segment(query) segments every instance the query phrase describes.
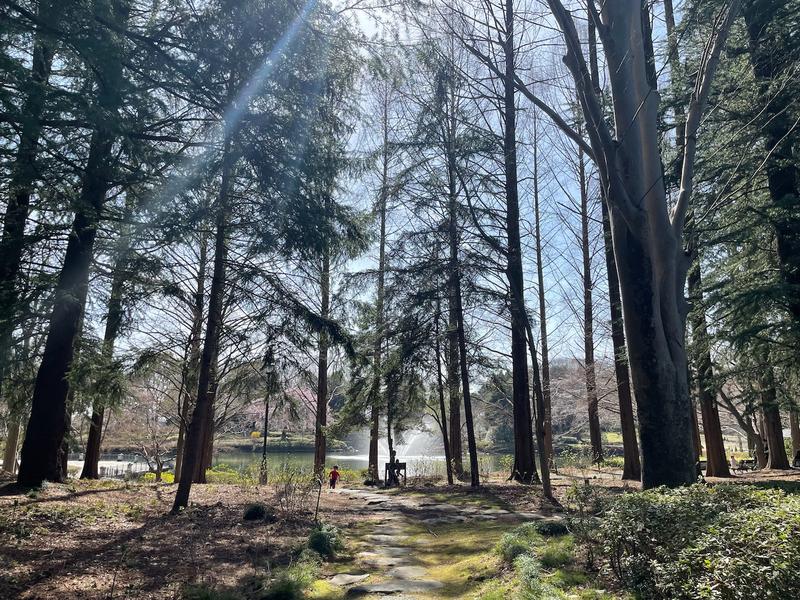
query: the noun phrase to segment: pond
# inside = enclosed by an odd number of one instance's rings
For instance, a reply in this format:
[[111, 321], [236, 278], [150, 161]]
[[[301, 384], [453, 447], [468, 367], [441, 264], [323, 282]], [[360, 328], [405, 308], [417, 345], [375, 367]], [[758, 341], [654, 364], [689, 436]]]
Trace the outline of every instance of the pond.
[[[424, 477], [445, 475], [445, 467], [444, 456], [415, 454], [416, 455], [398, 455], [398, 460], [407, 463], [407, 473], [409, 477], [418, 476]], [[309, 472], [313, 470], [314, 452], [295, 452], [282, 453], [270, 452], [267, 456], [269, 470], [287, 468]], [[214, 455], [214, 465], [226, 465], [238, 470], [257, 469], [261, 459], [261, 452], [223, 452]], [[330, 469], [334, 464], [344, 469], [351, 469], [357, 471], [366, 470], [368, 465], [368, 456], [364, 454], [345, 454], [333, 452], [327, 455], [326, 468]], [[479, 454], [480, 471], [484, 474], [505, 469], [503, 455], [491, 454]], [[379, 464], [381, 468], [389, 459], [388, 455], [379, 455]], [[465, 456], [465, 467], [468, 467], [468, 460]]]

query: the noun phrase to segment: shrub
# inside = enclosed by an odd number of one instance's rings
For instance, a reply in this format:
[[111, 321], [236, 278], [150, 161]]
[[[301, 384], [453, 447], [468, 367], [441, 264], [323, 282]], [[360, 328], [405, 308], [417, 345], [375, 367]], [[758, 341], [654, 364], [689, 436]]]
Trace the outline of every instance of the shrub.
[[305, 592], [313, 583], [319, 574], [320, 562], [319, 555], [304, 550], [298, 559], [290, 566], [279, 572], [270, 585], [258, 596], [259, 600], [299, 600], [305, 597]]
[[520, 598], [524, 600], [551, 600], [559, 596], [555, 590], [541, 579], [541, 566], [538, 560], [531, 555], [525, 554], [515, 558], [514, 565], [520, 585]]
[[254, 483], [255, 481], [250, 473], [243, 473], [228, 465], [220, 464], [210, 469], [206, 470], [206, 481], [210, 484], [245, 484]]
[[243, 518], [246, 521], [264, 520], [269, 513], [267, 508], [264, 504], [258, 503], [254, 503], [246, 506], [244, 511]]
[[516, 528], [508, 533], [503, 534], [496, 547], [497, 552], [505, 562], [511, 564], [517, 557], [532, 551], [533, 547], [537, 540], [537, 535], [534, 523], [529, 523]]
[[307, 544], [308, 548], [314, 551], [319, 555], [325, 558], [333, 558], [337, 551], [341, 550], [343, 546], [338, 530], [334, 527], [324, 524], [320, 524], [309, 536]]
[[566, 535], [569, 531], [567, 526], [564, 522], [555, 520], [543, 520], [535, 523], [534, 527], [539, 534], [548, 537], [552, 537]]
[[622, 584], [647, 600], [704, 598], [747, 600], [800, 597], [800, 502], [800, 498], [788, 496], [778, 490], [759, 490], [750, 486], [728, 484], [711, 487], [699, 485], [673, 490], [659, 489], [625, 495], [615, 500], [602, 521], [601, 536], [604, 540], [604, 549], [614, 572]]
[[[162, 472], [161, 477], [161, 482], [168, 484], [172, 484], [175, 482], [175, 478], [174, 473], [168, 472]], [[142, 480], [147, 483], [152, 483], [156, 481], [156, 473], [152, 472], [143, 473]]]

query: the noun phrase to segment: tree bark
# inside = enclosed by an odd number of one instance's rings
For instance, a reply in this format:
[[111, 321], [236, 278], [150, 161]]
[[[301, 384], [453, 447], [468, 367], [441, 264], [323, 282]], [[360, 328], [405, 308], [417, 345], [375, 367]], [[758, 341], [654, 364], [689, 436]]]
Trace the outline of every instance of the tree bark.
[[505, 69], [503, 81], [504, 92], [503, 111], [504, 130], [503, 140], [505, 175], [507, 254], [506, 274], [510, 290], [512, 377], [513, 428], [514, 434], [514, 461], [510, 478], [523, 483], [530, 483], [538, 480], [533, 443], [533, 432], [528, 374], [526, 331], [526, 317], [519, 218], [518, 176], [517, 171], [515, 78], [514, 17], [513, 0], [505, 0], [505, 30], [504, 49]]
[[772, 367], [767, 365], [761, 384], [761, 397], [764, 431], [769, 452], [766, 469], [790, 470], [790, 465], [785, 448], [780, 414]]
[[47, 27], [57, 27], [67, 3], [56, 0], [43, 0], [38, 4], [37, 21], [43, 25], [37, 29], [34, 37], [32, 62], [29, 85], [22, 110], [22, 123], [17, 151], [8, 188], [8, 197], [0, 242], [0, 389], [5, 378], [13, 332], [15, 326], [18, 296], [17, 282], [25, 244], [25, 228], [30, 207], [30, 201], [38, 175], [37, 165], [38, 145], [42, 127], [41, 118], [46, 102], [46, 90], [49, 80], [57, 41], [51, 37]]
[[695, 354], [694, 358], [696, 373], [697, 393], [701, 410], [704, 436], [706, 444], [707, 477], [731, 477], [725, 449], [713, 381], [713, 371], [702, 294], [701, 268], [699, 258], [696, 256], [688, 277], [689, 298], [697, 305], [691, 317], [691, 322]]
[[[328, 392], [328, 336], [324, 330], [319, 332], [318, 369], [315, 426], [315, 442], [314, 473], [319, 476], [324, 476], [326, 453], [326, 441], [325, 428], [327, 424]], [[325, 319], [329, 318], [330, 308], [330, 253], [327, 243], [323, 252], [320, 281], [321, 295], [321, 316]]]
[[199, 371], [197, 396], [187, 434], [181, 476], [172, 511], [177, 512], [183, 508], [187, 507], [192, 483], [199, 466], [202, 462], [203, 445], [211, 401], [210, 395], [214, 366], [218, 352], [223, 316], [223, 304], [226, 284], [227, 228], [229, 196], [232, 186], [233, 169], [235, 162], [232, 150], [230, 137], [226, 137], [223, 147], [223, 164], [221, 184], [216, 211], [216, 225], [214, 257], [209, 303], [209, 311]]
[[790, 423], [790, 430], [792, 445], [792, 454], [795, 458], [800, 450], [800, 423], [798, 419], [798, 409], [792, 408], [789, 413]]
[[450, 446], [448, 436], [448, 426], [444, 395], [444, 389], [442, 373], [442, 363], [441, 340], [439, 328], [439, 324], [441, 317], [441, 302], [437, 295], [436, 307], [435, 326], [435, 350], [437, 365], [437, 390], [439, 399], [440, 427], [442, 435], [445, 458], [447, 480], [449, 485], [454, 484], [453, 471], [453, 465], [451, 459]]
[[16, 461], [20, 429], [20, 423], [18, 419], [14, 419], [9, 422], [7, 431], [6, 442], [3, 457], [3, 470], [12, 475], [16, 472]]
[[568, 46], [565, 61], [575, 81], [590, 140], [592, 151], [609, 204], [614, 251], [620, 283], [631, 373], [639, 416], [644, 487], [689, 485], [695, 481], [686, 352], [684, 343], [686, 308], [683, 290], [688, 263], [682, 249], [683, 225], [692, 190], [696, 134], [728, 32], [738, 9], [738, 0], [732, 0], [710, 43], [704, 48], [703, 65], [690, 101], [685, 128], [687, 133], [681, 177], [681, 192], [670, 216], [663, 178], [658, 120], [659, 98], [648, 73], [648, 43], [644, 38], [641, 0], [623, 0], [603, 3], [596, 18], [602, 25], [600, 36], [605, 50], [613, 100], [614, 134], [607, 124], [597, 95], [592, 88], [591, 79], [573, 17], [559, 0], [547, 1]]
[[[623, 446], [623, 480], [641, 480], [641, 466], [634, 414], [627, 358], [619, 282], [614, 254], [611, 226], [605, 188], [601, 185], [601, 207], [605, 258], [607, 274], [611, 323], [612, 346], [614, 353], [614, 362], [618, 401], [620, 412], [620, 423]], [[588, 14], [588, 32], [591, 78], [595, 93], [600, 97], [602, 92], [600, 84], [597, 54], [596, 30], [592, 15]]]
[[591, 257], [589, 243], [589, 212], [588, 193], [583, 152], [578, 150], [580, 196], [582, 268], [584, 312], [583, 317], [584, 341], [584, 368], [587, 399], [588, 420], [593, 463], [599, 463], [603, 461], [602, 440], [602, 434], [599, 417], [594, 350], [593, 325], [594, 327], [591, 263]]
[[[90, 141], [89, 156], [83, 173], [81, 194], [78, 200], [64, 260], [57, 282], [44, 351], [34, 386], [30, 418], [22, 448], [18, 483], [35, 487], [45, 480], [62, 481], [62, 445], [69, 425], [67, 401], [69, 392], [67, 377], [73, 360], [88, 288], [89, 273], [97, 230], [102, 218], [102, 212], [106, 194], [111, 184], [112, 172], [112, 148], [115, 138], [113, 129], [106, 120], [97, 122]], [[120, 93], [122, 82], [122, 50], [111, 34], [106, 31], [108, 55], [98, 67], [98, 88], [97, 105], [103, 114], [116, 114], [122, 100]], [[109, 19], [124, 26], [129, 8], [126, 2], [112, 5], [99, 4], [95, 9]]]

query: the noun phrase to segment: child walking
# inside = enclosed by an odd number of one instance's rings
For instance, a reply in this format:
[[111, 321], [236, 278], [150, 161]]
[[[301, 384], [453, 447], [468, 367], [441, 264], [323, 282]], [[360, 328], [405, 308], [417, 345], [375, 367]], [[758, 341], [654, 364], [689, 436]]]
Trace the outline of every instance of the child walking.
[[329, 485], [330, 489], [335, 489], [338, 480], [340, 476], [338, 469], [338, 465], [334, 465], [334, 466], [330, 473], [329, 478]]

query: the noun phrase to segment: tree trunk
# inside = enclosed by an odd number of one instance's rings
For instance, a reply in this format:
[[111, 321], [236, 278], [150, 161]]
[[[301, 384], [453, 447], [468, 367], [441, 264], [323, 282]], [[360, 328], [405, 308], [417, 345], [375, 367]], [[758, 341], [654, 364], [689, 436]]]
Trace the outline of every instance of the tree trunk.
[[504, 94], [503, 104], [506, 212], [507, 256], [506, 273], [510, 290], [512, 377], [513, 428], [514, 434], [514, 461], [510, 478], [523, 483], [530, 483], [538, 480], [533, 443], [533, 432], [528, 375], [526, 332], [527, 319], [524, 298], [524, 288], [519, 220], [518, 176], [517, 169], [516, 126], [514, 45], [515, 41], [513, 28], [514, 20], [513, 0], [505, 0], [505, 35], [504, 45], [505, 71], [503, 80]]
[[5, 377], [15, 322], [18, 297], [17, 281], [25, 245], [25, 228], [30, 206], [30, 200], [38, 174], [36, 162], [42, 125], [40, 121], [45, 106], [47, 85], [49, 81], [56, 43], [50, 36], [49, 27], [58, 27], [67, 3], [56, 0], [43, 0], [38, 3], [37, 21], [43, 25], [37, 28], [33, 42], [33, 54], [29, 82], [22, 111], [23, 120], [20, 132], [19, 143], [8, 186], [8, 197], [0, 242], [0, 390]]
[[389, 97], [388, 92], [384, 98], [382, 121], [382, 161], [381, 184], [378, 201], [379, 237], [379, 257], [376, 302], [376, 335], [373, 352], [373, 374], [370, 440], [368, 460], [369, 478], [374, 482], [378, 482], [380, 472], [378, 462], [378, 446], [380, 422], [380, 411], [382, 356], [382, 351], [384, 336], [384, 305], [386, 260], [386, 225], [388, 192], [389, 142], [389, 114]]
[[594, 356], [594, 343], [593, 328], [594, 324], [591, 264], [591, 256], [589, 244], [589, 212], [588, 193], [583, 153], [579, 150], [578, 162], [581, 203], [581, 237], [584, 313], [583, 318], [584, 340], [584, 365], [587, 400], [588, 420], [593, 463], [599, 463], [603, 461], [602, 440], [602, 433], [599, 418], [596, 372]]
[[[30, 418], [22, 448], [20, 468], [18, 478], [20, 484], [32, 486], [40, 485], [44, 480], [63, 481], [63, 475], [61, 462], [62, 446], [68, 427], [67, 401], [69, 390], [67, 377], [75, 352], [75, 345], [79, 331], [88, 288], [89, 273], [97, 230], [102, 218], [103, 204], [112, 179], [111, 152], [115, 137], [113, 129], [106, 120], [96, 123], [91, 139], [88, 158], [82, 180], [82, 190], [79, 198], [62, 268], [57, 282], [44, 351], [34, 386]], [[108, 32], [107, 56], [97, 77], [98, 89], [97, 105], [103, 114], [116, 114], [122, 100], [120, 94], [122, 82], [122, 50]], [[128, 3], [115, 3], [113, 7], [101, 5], [96, 10], [109, 13], [104, 17], [123, 25], [127, 19]]]
[[442, 364], [441, 341], [439, 328], [439, 324], [441, 317], [441, 302], [437, 295], [435, 323], [435, 350], [437, 365], [437, 390], [439, 398], [440, 426], [443, 442], [443, 448], [445, 457], [447, 482], [450, 486], [454, 483], [453, 474], [453, 465], [451, 459], [450, 446], [448, 436], [448, 427], [444, 396], [444, 389], [441, 364]]
[[451, 406], [450, 420], [451, 432], [450, 437], [452, 458], [454, 462], [454, 470], [459, 477], [463, 474], [459, 405], [459, 374], [464, 408], [470, 466], [471, 487], [479, 487], [479, 469], [473, 419], [462, 300], [459, 248], [457, 170], [458, 166], [454, 145], [456, 134], [456, 123], [454, 110], [451, 106], [448, 122], [448, 133], [446, 137], [446, 147], [448, 175], [448, 224], [449, 258], [448, 264], [449, 312], [448, 334], [449, 348], [448, 375]]
[[208, 390], [208, 400], [206, 404], [206, 414], [203, 420], [204, 426], [202, 437], [201, 452], [201, 458], [196, 468], [193, 483], [198, 483], [203, 484], [207, 483], [206, 471], [211, 468], [213, 459], [213, 448], [215, 429], [215, 409], [218, 385], [218, 354], [215, 354], [212, 360], [211, 365]]
[[214, 257], [209, 303], [209, 311], [199, 371], [197, 396], [187, 434], [181, 476], [172, 511], [176, 512], [187, 506], [192, 483], [199, 465], [202, 461], [203, 445], [211, 399], [210, 394], [215, 360], [218, 354], [219, 340], [222, 328], [223, 306], [226, 285], [227, 227], [229, 195], [231, 191], [234, 160], [232, 153], [230, 136], [225, 138], [223, 150], [223, 164], [221, 184], [216, 212], [216, 227]]
[[[628, 367], [618, 274], [614, 254], [611, 226], [605, 190], [601, 185], [601, 203], [604, 249], [608, 283], [612, 342], [618, 401], [620, 412], [620, 423], [623, 446], [623, 480], [641, 480], [641, 466], [634, 414]], [[588, 31], [591, 77], [593, 86], [597, 95], [601, 95], [596, 42], [596, 32], [594, 22], [590, 13], [588, 20]]]
[[542, 251], [543, 246], [540, 226], [541, 218], [539, 196], [538, 161], [538, 120], [536, 111], [533, 107], [533, 124], [534, 128], [533, 145], [533, 181], [534, 203], [535, 233], [535, 249], [536, 255], [541, 345], [541, 378], [543, 409], [543, 420], [541, 436], [544, 440], [544, 448], [548, 462], [552, 463], [553, 454], [551, 393], [550, 380], [547, 320]]
[[458, 341], [459, 337], [457, 313], [457, 306], [455, 301], [454, 276], [451, 271], [452, 267], [452, 254], [448, 268], [448, 321], [447, 336], [448, 346], [446, 354], [447, 364], [447, 383], [449, 399], [449, 427], [450, 455], [453, 462], [453, 471], [458, 478], [463, 477], [463, 453], [461, 433], [461, 396], [459, 392], [460, 382], [459, 359]]
[[207, 262], [207, 236], [201, 232], [199, 242], [199, 256], [196, 283], [192, 308], [192, 323], [187, 346], [187, 354], [184, 359], [182, 378], [183, 394], [179, 411], [179, 428], [176, 449], [176, 458], [174, 474], [175, 481], [180, 481], [185, 450], [185, 440], [188, 427], [189, 411], [193, 403], [192, 398], [196, 393], [201, 351], [201, 340], [203, 320], [203, 311], [205, 291], [205, 282]]
[[14, 419], [9, 422], [7, 432], [6, 443], [3, 456], [3, 470], [12, 475], [16, 472], [16, 462], [20, 428], [20, 423], [18, 419]]
[[[326, 452], [326, 443], [325, 428], [327, 424], [328, 384], [328, 334], [323, 330], [319, 334], [317, 395], [316, 404], [314, 474], [320, 476], [324, 475]], [[329, 318], [330, 308], [330, 254], [327, 243], [323, 252], [320, 284], [321, 290], [321, 316], [325, 319]]]
[[610, 129], [592, 85], [574, 20], [560, 0], [547, 0], [567, 44], [565, 62], [575, 82], [591, 143], [591, 148], [609, 204], [614, 252], [618, 271], [632, 380], [639, 414], [644, 487], [689, 485], [696, 480], [691, 437], [691, 404], [689, 398], [685, 336], [686, 305], [683, 290], [688, 262], [683, 252], [683, 226], [692, 191], [696, 134], [723, 48], [738, 8], [738, 0], [733, 0], [714, 33], [713, 40], [705, 47], [701, 70], [689, 106], [685, 129], [687, 133], [681, 177], [681, 193], [670, 216], [663, 178], [658, 102], [648, 63], [649, 43], [642, 28], [643, 6], [640, 0], [623, 0], [603, 3], [599, 9], [613, 102], [614, 128]]
[[786, 454], [780, 414], [772, 367], [767, 365], [761, 384], [761, 399], [763, 414], [763, 427], [769, 453], [766, 468], [785, 470], [790, 469], [790, 464]]
[[688, 277], [688, 285], [689, 295], [696, 306], [691, 318], [692, 331], [694, 339], [697, 394], [700, 404], [703, 423], [703, 431], [706, 443], [707, 477], [731, 477], [726, 454], [713, 382], [713, 371], [702, 294], [701, 267], [699, 257], [695, 256], [695, 260]]
[[789, 413], [790, 423], [790, 428], [792, 447], [792, 453], [793, 457], [796, 457], [800, 451], [800, 423], [798, 419], [798, 409], [792, 408]]

